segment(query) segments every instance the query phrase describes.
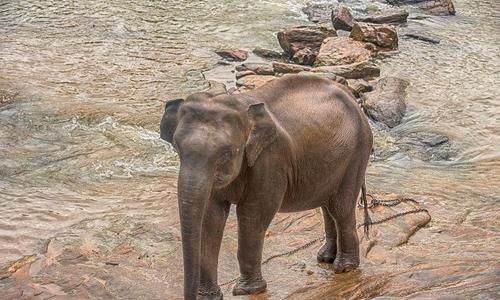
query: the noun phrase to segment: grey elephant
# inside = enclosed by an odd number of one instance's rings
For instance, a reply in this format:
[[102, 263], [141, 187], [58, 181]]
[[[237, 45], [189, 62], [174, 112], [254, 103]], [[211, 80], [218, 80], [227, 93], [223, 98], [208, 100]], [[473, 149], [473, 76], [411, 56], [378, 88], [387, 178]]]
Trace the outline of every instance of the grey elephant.
[[200, 299], [222, 299], [223, 295], [217, 282], [218, 257], [224, 228], [231, 204], [236, 205], [238, 228], [238, 259], [241, 276], [233, 288], [233, 295], [255, 294], [265, 291], [267, 286], [260, 269], [265, 232], [277, 212], [296, 212], [322, 207], [326, 236], [325, 242], [318, 253], [318, 262], [333, 263], [335, 272], [347, 272], [359, 266], [359, 243], [356, 227], [355, 209], [358, 197], [364, 185], [365, 174], [372, 146], [372, 133], [366, 118], [353, 97], [345, 88], [327, 79], [312, 75], [286, 75], [250, 92], [230, 95], [226, 94], [196, 93], [186, 98], [168, 101], [161, 122], [161, 138], [171, 143], [179, 155], [181, 164], [178, 180], [178, 201], [180, 214], [184, 269], [184, 298], [189, 300]]

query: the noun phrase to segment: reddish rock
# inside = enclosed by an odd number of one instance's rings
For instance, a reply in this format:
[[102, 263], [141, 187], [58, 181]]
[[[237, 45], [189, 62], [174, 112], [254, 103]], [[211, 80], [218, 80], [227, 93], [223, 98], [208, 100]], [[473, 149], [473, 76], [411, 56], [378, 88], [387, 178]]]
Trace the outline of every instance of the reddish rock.
[[348, 79], [347, 82], [348, 87], [350, 88], [355, 96], [358, 97], [363, 93], [369, 92], [373, 90], [373, 86], [365, 80], [363, 79]]
[[295, 53], [302, 49], [307, 48], [311, 49], [313, 51], [318, 51], [324, 39], [328, 37], [336, 36], [336, 30], [328, 28], [319, 26], [299, 26], [284, 31], [278, 32], [277, 36], [280, 45], [286, 54], [291, 58], [293, 57]]
[[343, 77], [349, 79], [370, 78], [380, 76], [380, 69], [374, 64], [370, 62], [363, 62], [359, 63], [355, 63], [346, 65], [330, 66], [321, 66], [311, 69], [312, 72], [319, 73], [332, 73]]
[[243, 61], [247, 59], [248, 58], [248, 54], [246, 51], [237, 49], [221, 49], [223, 50], [218, 50], [214, 52], [224, 59], [231, 61]]
[[371, 51], [366, 49], [365, 43], [346, 37], [332, 37], [324, 40], [314, 64], [316, 66], [338, 65], [342, 65], [363, 62], [369, 60], [371, 57]]
[[238, 79], [249, 75], [258, 75], [254, 72], [249, 70], [246, 71], [236, 72], [235, 76], [237, 80]]
[[398, 35], [396, 30], [394, 26], [385, 24], [375, 24], [371, 23], [357, 22], [353, 27], [350, 37], [354, 39], [354, 40], [372, 43], [381, 48], [390, 49], [398, 49]]
[[318, 53], [317, 51], [311, 50], [311, 49], [307, 47], [300, 50], [295, 53], [292, 59], [295, 63], [303, 65], [313, 65], [317, 57]]
[[237, 86], [239, 86], [239, 91], [243, 92], [251, 90], [259, 87], [264, 85], [269, 82], [277, 78], [277, 77], [273, 76], [261, 75], [248, 75], [237, 80]]
[[290, 73], [298, 73], [304, 71], [308, 71], [312, 68], [305, 66], [293, 64], [285, 63], [274, 62], [276, 63], [273, 63], [273, 66], [275, 73], [279, 73], [283, 74]]
[[340, 30], [351, 31], [354, 24], [354, 18], [351, 13], [349, 8], [344, 5], [340, 5], [335, 11], [332, 11], [332, 15], [331, 17], [333, 26], [336, 30]]

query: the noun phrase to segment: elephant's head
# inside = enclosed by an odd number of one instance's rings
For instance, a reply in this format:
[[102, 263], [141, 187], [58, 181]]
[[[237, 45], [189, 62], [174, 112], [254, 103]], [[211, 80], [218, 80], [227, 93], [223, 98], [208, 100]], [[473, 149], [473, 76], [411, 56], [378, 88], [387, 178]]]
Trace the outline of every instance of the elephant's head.
[[178, 99], [172, 100], [167, 102], [161, 124], [161, 138], [171, 143], [179, 154], [181, 164], [178, 185], [178, 194], [183, 246], [184, 270], [184, 294], [186, 299], [196, 299], [199, 284], [200, 264], [200, 245], [201, 227], [206, 205], [213, 190], [224, 188], [237, 178], [243, 168], [253, 167], [261, 152], [277, 138], [276, 124], [263, 103], [248, 105], [241, 102], [234, 96], [224, 95], [215, 97], [209, 93], [198, 93], [190, 96], [186, 100]]

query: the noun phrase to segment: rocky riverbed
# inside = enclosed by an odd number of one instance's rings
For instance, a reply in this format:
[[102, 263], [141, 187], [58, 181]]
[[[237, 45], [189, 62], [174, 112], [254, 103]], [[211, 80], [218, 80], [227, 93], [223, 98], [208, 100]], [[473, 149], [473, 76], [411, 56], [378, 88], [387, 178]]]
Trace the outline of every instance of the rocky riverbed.
[[[231, 93], [244, 92], [286, 73], [318, 74], [350, 90], [368, 113], [375, 136], [375, 146], [367, 177], [368, 189], [377, 199], [414, 198], [418, 202], [406, 201], [391, 207], [376, 205], [371, 210], [372, 221], [388, 220], [374, 226], [369, 240], [359, 231], [362, 242], [362, 263], [358, 271], [336, 275], [328, 266], [315, 262], [323, 231], [320, 210], [278, 215], [266, 235], [264, 272], [269, 285], [267, 293], [249, 299], [300, 299], [433, 298], [494, 299], [499, 298], [499, 212], [496, 186], [500, 185], [500, 160], [498, 114], [498, 39], [495, 35], [498, 3], [494, 1], [344, 1], [341, 6], [337, 1], [274, 1], [236, 2], [231, 6], [209, 2], [152, 5], [134, 1], [112, 5], [94, 1], [73, 3], [28, 1], [0, 4], [0, 250], [0, 299], [180, 299], [182, 290], [182, 262], [176, 191], [177, 158], [169, 145], [158, 139], [158, 122], [166, 99], [209, 88]], [[237, 274], [235, 215], [231, 211], [224, 238], [218, 275], [227, 299], [240, 299], [230, 295], [231, 281]]]

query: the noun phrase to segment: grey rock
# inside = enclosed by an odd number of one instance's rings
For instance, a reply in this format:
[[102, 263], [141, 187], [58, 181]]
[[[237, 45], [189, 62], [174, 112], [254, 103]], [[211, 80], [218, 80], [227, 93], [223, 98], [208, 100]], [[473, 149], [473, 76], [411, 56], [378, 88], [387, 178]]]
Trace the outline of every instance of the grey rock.
[[356, 21], [364, 22], [369, 23], [383, 24], [406, 23], [408, 18], [409, 14], [406, 10], [396, 10], [394, 11], [388, 11], [378, 14], [362, 17], [356, 18]]
[[396, 127], [400, 123], [406, 112], [406, 90], [409, 84], [407, 81], [393, 77], [384, 77], [378, 81], [373, 91], [362, 95], [363, 105], [366, 110], [369, 117], [375, 121], [380, 122], [386, 125], [390, 128]]
[[265, 49], [258, 47], [253, 50], [253, 52], [254, 54], [262, 58], [273, 60], [278, 60], [282, 58], [282, 54], [276, 51]]
[[348, 87], [352, 90], [354, 95], [358, 97], [363, 93], [370, 92], [373, 90], [373, 86], [370, 83], [363, 79], [348, 79], [347, 82]]

